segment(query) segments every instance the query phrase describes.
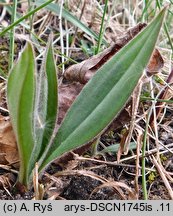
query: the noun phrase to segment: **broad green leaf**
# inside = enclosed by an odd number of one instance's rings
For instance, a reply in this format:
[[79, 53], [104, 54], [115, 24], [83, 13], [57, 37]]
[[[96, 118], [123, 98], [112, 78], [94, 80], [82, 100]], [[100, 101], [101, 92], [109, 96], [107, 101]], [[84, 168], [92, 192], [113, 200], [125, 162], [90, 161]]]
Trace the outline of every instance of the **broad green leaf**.
[[[97, 41], [98, 39], [98, 35], [93, 31], [82, 23], [78, 18], [73, 15], [65, 9], [63, 7], [62, 12], [62, 17], [66, 19], [66, 20], [70, 22], [75, 26], [79, 28], [87, 34], [96, 39]], [[47, 9], [59, 15], [60, 13], [60, 7], [56, 2], [56, 4], [54, 3], [50, 3], [50, 4], [46, 6], [46, 10]], [[45, 0], [39, 0], [34, 3], [39, 6], [47, 1]], [[107, 44], [107, 43], [104, 39], [103, 41], [106, 46]]]
[[48, 88], [47, 93], [48, 94], [47, 101], [47, 107], [46, 118], [44, 134], [43, 141], [42, 152], [42, 154], [51, 137], [54, 130], [57, 118], [58, 100], [58, 84], [57, 79], [56, 66], [54, 58], [52, 43], [52, 40], [49, 41], [48, 48], [46, 58], [45, 67], [47, 79], [47, 84]]
[[16, 136], [20, 157], [20, 166], [19, 181], [27, 184], [26, 180], [27, 178], [29, 160], [31, 156], [32, 150], [34, 146], [33, 129], [33, 115], [34, 109], [35, 87], [35, 63], [33, 51], [31, 44], [27, 44], [19, 59], [17, 63], [13, 68], [9, 76], [7, 86], [7, 101], [13, 128]]
[[29, 165], [28, 174], [28, 180], [26, 181], [30, 182], [32, 175], [32, 170], [34, 169], [35, 163], [39, 161], [38, 160], [41, 155], [44, 151], [50, 140], [54, 130], [57, 116], [58, 97], [56, 96], [58, 95], [57, 82], [56, 67], [53, 54], [52, 41], [53, 40], [49, 40], [45, 57], [43, 61], [42, 67], [40, 71], [37, 75], [37, 86], [36, 91], [35, 106], [33, 118], [33, 126], [34, 142], [35, 142], [30, 160], [29, 162], [28, 160]]
[[164, 9], [159, 14], [144, 30], [125, 46], [106, 63], [100, 68], [94, 76], [83, 89], [69, 110], [55, 138], [53, 144], [49, 150], [44, 162], [41, 164], [40, 170], [50, 162], [64, 153], [82, 145], [90, 141], [101, 133], [104, 129], [117, 115], [124, 106], [131, 95], [141, 76], [149, 60], [155, 46], [163, 20], [166, 9]]
[[37, 162], [39, 158], [43, 153], [50, 140], [54, 130], [57, 117], [58, 101], [58, 87], [56, 69], [56, 65], [54, 59], [53, 53], [52, 40], [50, 40], [47, 47], [47, 51], [43, 63], [43, 67], [42, 67], [37, 80], [37, 88], [36, 99], [34, 117], [34, 126], [35, 144], [30, 163], [31, 167], [30, 169], [30, 173], [32, 172], [31, 171], [34, 167], [35, 162]]

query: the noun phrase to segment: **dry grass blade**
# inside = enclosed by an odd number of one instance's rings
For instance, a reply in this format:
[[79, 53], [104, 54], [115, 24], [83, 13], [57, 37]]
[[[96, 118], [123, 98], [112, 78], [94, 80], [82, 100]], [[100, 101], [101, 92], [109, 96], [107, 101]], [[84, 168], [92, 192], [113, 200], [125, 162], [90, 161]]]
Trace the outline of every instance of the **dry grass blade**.
[[[90, 193], [90, 198], [94, 192], [95, 193], [99, 190], [106, 187], [111, 187], [115, 189], [123, 200], [134, 200], [134, 199], [136, 200], [137, 198], [136, 193], [129, 187], [124, 183], [120, 182], [113, 181], [109, 181], [105, 183], [104, 183], [93, 190], [91, 194]], [[121, 188], [125, 189], [126, 192], [124, 192]]]
[[2, 186], [7, 193], [12, 199], [13, 197], [10, 192], [7, 188], [11, 187], [11, 185], [8, 177], [2, 175], [1, 177], [0, 175], [0, 187], [2, 184]]
[[42, 200], [44, 195], [44, 186], [41, 184], [39, 184], [38, 179], [39, 178], [38, 175], [38, 165], [36, 162], [33, 176], [33, 183], [35, 194], [35, 198], [33, 199], [38, 200]]
[[[151, 58], [145, 69], [145, 75], [141, 81], [142, 88], [141, 93], [137, 88], [135, 94], [129, 96], [129, 100], [117, 117], [100, 137], [94, 148], [91, 142], [64, 155], [50, 165], [46, 172], [38, 176], [38, 165], [33, 162], [32, 168], [34, 175], [30, 178], [32, 190], [27, 191], [24, 186], [16, 183], [17, 176], [20, 176], [18, 151], [15, 139], [11, 130], [8, 107], [6, 101], [6, 87], [9, 65], [8, 61], [10, 53], [9, 48], [9, 34], [3, 34], [15, 27], [15, 50], [15, 61], [27, 41], [32, 44], [36, 52], [35, 60], [39, 69], [42, 62], [49, 34], [54, 33], [53, 44], [55, 61], [59, 71], [58, 75], [59, 81], [59, 96], [58, 100], [59, 116], [56, 122], [57, 130], [62, 124], [63, 120], [74, 101], [81, 91], [96, 72], [100, 68], [116, 53], [121, 52], [121, 49], [143, 29], [164, 6], [164, 1], [160, 0], [154, 1], [133, 1], [107, 1], [109, 6], [105, 9], [105, 1], [79, 0], [66, 1], [62, 0], [40, 0], [34, 1], [20, 0], [16, 1], [0, 0], [0, 51], [1, 55], [0, 64], [0, 199], [34, 199], [60, 200], [107, 199], [112, 200], [145, 199], [141, 190], [142, 170], [145, 170], [146, 182], [146, 193], [150, 199], [173, 199], [173, 193], [173, 142], [173, 85], [172, 54], [170, 46], [173, 30], [173, 14], [171, 10], [173, 6], [173, 0], [167, 0], [171, 2], [165, 21], [171, 38], [166, 38], [162, 31]], [[146, 120], [146, 114], [152, 106], [148, 130], [146, 130], [146, 141], [145, 156], [141, 154], [141, 148]], [[104, 9], [106, 11], [103, 40], [100, 49], [100, 54], [96, 55], [98, 36], [102, 36], [101, 23]], [[17, 2], [17, 21], [10, 26], [9, 19], [12, 15], [14, 2]], [[128, 58], [120, 64], [120, 68], [133, 56], [138, 47], [136, 47]], [[96, 125], [100, 125], [97, 119], [88, 130], [84, 130], [82, 137]], [[147, 42], [143, 51], [145, 57], [150, 47]], [[52, 121], [46, 121], [45, 128], [49, 130]], [[154, 26], [147, 38], [149, 43], [153, 34]], [[105, 85], [103, 84], [96, 97], [100, 96]], [[81, 110], [88, 110], [88, 106], [94, 102], [89, 102]], [[133, 64], [136, 66], [133, 73], [137, 70], [141, 62]], [[142, 157], [146, 162], [146, 167], [142, 167]], [[128, 147], [128, 143], [133, 143], [135, 148]], [[121, 143], [121, 151], [117, 155], [117, 150]], [[127, 89], [132, 82], [130, 81], [125, 85]], [[78, 115], [71, 124], [72, 126], [78, 119]], [[108, 110], [103, 116], [109, 116]], [[120, 99], [124, 92], [120, 91]], [[70, 146], [70, 138], [66, 145]]]
[[140, 162], [139, 158], [140, 160], [140, 155], [141, 145], [143, 137], [143, 134], [141, 130], [137, 129], [137, 141], [136, 156], [136, 167], [135, 182], [135, 188], [137, 197], [139, 197], [139, 184], [138, 179], [140, 174], [139, 173], [140, 166]]
[[5, 115], [9, 114], [9, 111], [6, 109], [2, 107], [0, 107], [0, 113], [4, 114]]
[[123, 188], [128, 191], [128, 198], [131, 199], [136, 199], [136, 195], [134, 191], [124, 183], [120, 182], [110, 181], [103, 177], [98, 175], [91, 171], [83, 170], [64, 170], [66, 171], [62, 171], [55, 174], [54, 176], [58, 177], [60, 176], [77, 175], [83, 175], [91, 178], [101, 182], [104, 185], [99, 186], [95, 189], [94, 190], [90, 196], [91, 198], [91, 195], [100, 189], [104, 187], [112, 187], [118, 192], [122, 199], [126, 199], [126, 197], [121, 189], [122, 188]]
[[60, 177], [56, 177], [47, 173], [44, 173], [44, 175], [47, 179], [48, 177], [48, 182], [45, 188], [45, 192], [48, 196], [48, 200], [53, 200], [57, 199], [60, 200], [64, 200], [64, 198], [60, 197], [60, 195], [63, 191], [64, 187], [65, 187], [63, 182]]
[[77, 175], [83, 175], [94, 179], [99, 181], [103, 183], [108, 182], [106, 181], [108, 180], [103, 177], [98, 175], [93, 172], [85, 170], [65, 170], [60, 172], [59, 172], [54, 175], [55, 177], [62, 176]]
[[18, 171], [14, 169], [10, 168], [10, 166], [5, 165], [1, 165], [0, 163], [0, 168], [5, 170], [8, 171], [12, 172], [13, 173], [18, 174]]
[[142, 79], [141, 79], [135, 89], [132, 95], [132, 116], [128, 132], [128, 134], [125, 141], [124, 146], [124, 154], [127, 154], [129, 150], [129, 146], [132, 136], [133, 131], [134, 129], [136, 117], [138, 109], [140, 98], [141, 91], [142, 87]]
[[36, 162], [34, 171], [33, 176], [33, 183], [35, 194], [35, 199], [38, 200], [39, 198], [39, 188], [38, 184], [39, 186], [38, 179], [38, 165]]
[[152, 156], [153, 162], [157, 169], [160, 175], [160, 176], [162, 179], [167, 189], [169, 195], [172, 200], [173, 200], [173, 190], [167, 178], [166, 177], [164, 172], [163, 171], [162, 167], [159, 163], [154, 156]]
[[[172, 88], [169, 88], [172, 86], [173, 80], [173, 68], [172, 70], [168, 77], [166, 81], [167, 85], [167, 86], [158, 98], [158, 99], [163, 100], [170, 100], [168, 99], [172, 98]], [[155, 106], [156, 106], [156, 119], [158, 119], [162, 111], [165, 106], [165, 102], [160, 102], [158, 101]], [[152, 115], [150, 121], [150, 125], [153, 126], [154, 124], [154, 115]]]
[[55, 183], [57, 183], [60, 188], [62, 188], [62, 181], [58, 178], [54, 176], [47, 173], [43, 174], [50, 179]]
[[[123, 164], [123, 162], [132, 161], [130, 160], [135, 160], [137, 159], [137, 155], [133, 155], [122, 159], [118, 162], [118, 161], [111, 162], [109, 161], [105, 161], [92, 158], [87, 158], [80, 156], [76, 154], [73, 154], [75, 160], [84, 161], [90, 161], [100, 164], [104, 164], [112, 166], [116, 166], [129, 167], [136, 167], [133, 165], [127, 164]], [[167, 150], [163, 150], [164, 149], [165, 148], [161, 146], [159, 149], [159, 150], [162, 150], [162, 151], [159, 152], [159, 154], [163, 154], [169, 152], [171, 152], [173, 149], [173, 143], [171, 143], [167, 145]], [[148, 155], [152, 155], [158, 152], [158, 150], [157, 148], [150, 150], [147, 152], [146, 153], [145, 157], [150, 156]], [[141, 152], [138, 156], [139, 157], [141, 158], [142, 156]], [[151, 169], [147, 168], [145, 169], [151, 171]], [[140, 165], [138, 168], [141, 169]]]

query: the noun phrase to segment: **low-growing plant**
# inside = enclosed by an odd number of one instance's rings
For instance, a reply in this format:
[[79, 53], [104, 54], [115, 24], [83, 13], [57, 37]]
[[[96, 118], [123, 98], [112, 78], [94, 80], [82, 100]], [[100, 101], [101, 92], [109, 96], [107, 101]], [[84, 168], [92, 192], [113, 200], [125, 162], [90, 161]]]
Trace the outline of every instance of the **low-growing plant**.
[[166, 9], [163, 9], [155, 19], [140, 33], [100, 68], [90, 81], [87, 83], [68, 111], [58, 131], [56, 131], [56, 123], [58, 112], [58, 86], [55, 61], [53, 55], [52, 41], [48, 42], [47, 50], [41, 70], [37, 73], [35, 58], [33, 49], [30, 43], [27, 44], [17, 63], [12, 69], [8, 78], [7, 89], [7, 101], [11, 119], [18, 146], [20, 158], [20, 162], [19, 181], [28, 187], [32, 181], [32, 173], [37, 161], [40, 173], [50, 162], [65, 153], [89, 142], [102, 133], [106, 127], [110, 124], [124, 106], [131, 95], [139, 80], [149, 60], [155, 46], [161, 27]]

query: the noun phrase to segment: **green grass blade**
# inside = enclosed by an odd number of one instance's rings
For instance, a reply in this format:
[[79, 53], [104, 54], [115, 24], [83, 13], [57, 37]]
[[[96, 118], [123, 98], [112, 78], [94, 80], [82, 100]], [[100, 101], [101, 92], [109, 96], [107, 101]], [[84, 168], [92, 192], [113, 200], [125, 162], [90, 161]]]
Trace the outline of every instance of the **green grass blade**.
[[40, 169], [43, 169], [48, 163], [64, 153], [88, 142], [101, 133], [104, 129], [118, 114], [125, 104], [132, 93], [139, 80], [143, 73], [143, 71], [149, 60], [155, 46], [162, 24], [166, 9], [164, 9], [159, 14], [143, 31], [125, 46], [105, 64], [101, 67], [83, 89], [69, 110], [56, 136], [53, 144], [49, 150], [47, 155]]
[[8, 78], [7, 89], [7, 101], [13, 128], [16, 136], [20, 157], [20, 166], [19, 181], [26, 185], [27, 185], [27, 177], [29, 160], [31, 155], [34, 144], [33, 131], [33, 115], [34, 109], [35, 87], [35, 62], [34, 57], [33, 50], [30, 44], [27, 44], [19, 60], [12, 70]]
[[105, 30], [104, 24], [105, 18], [106, 13], [108, 5], [108, 0], [106, 0], [105, 3], [103, 15], [102, 17], [100, 29], [98, 42], [95, 54], [98, 54], [100, 52], [100, 48], [102, 43], [103, 37]]
[[[87, 34], [94, 38], [94, 39], [98, 40], [98, 35], [93, 31], [82, 23], [78, 18], [74, 16], [69, 12], [65, 9], [63, 7], [62, 13], [62, 17], [73, 24], [74, 25], [79, 28]], [[46, 10], [47, 9], [59, 15], [60, 11], [60, 7], [59, 5], [54, 3], [50, 3], [50, 4], [46, 6]], [[46, 2], [46, 0], [39, 0], [34, 3], [38, 6], [39, 6], [44, 2]], [[103, 42], [106, 46], [107, 44], [107, 43], [104, 39]]]
[[[17, 20], [6, 28], [4, 29], [0, 32], [0, 36], [2, 36], [10, 30], [17, 25], [21, 23], [25, 28], [29, 29], [29, 26], [27, 25], [23, 22], [22, 21], [28, 18], [41, 9], [45, 7], [49, 10], [56, 13], [57, 14], [59, 14], [60, 10], [60, 8], [58, 4], [51, 3], [55, 0], [48, 0], [50, 1], [43, 0], [39, 0], [34, 3], [39, 6], [33, 10], [29, 12], [25, 15], [21, 17], [20, 16], [18, 13], [17, 16], [18, 20]], [[87, 34], [91, 36], [97, 40], [98, 40], [98, 35], [93, 31], [89, 28], [84, 25], [83, 23], [70, 13], [67, 10], [63, 9], [62, 13], [62, 17], [64, 18], [78, 27]], [[8, 11], [11, 13], [12, 13], [12, 9], [10, 6], [6, 6]], [[107, 43], [104, 39], [103, 42], [106, 46], [107, 44]]]
[[49, 0], [39, 6], [33, 10], [29, 12], [25, 15], [21, 17], [13, 23], [6, 28], [4, 29], [0, 32], [0, 36], [2, 36], [14, 27], [19, 24], [24, 20], [31, 16], [38, 11], [43, 8], [47, 5], [54, 1], [55, 0]]
[[[117, 153], [120, 146], [120, 144], [118, 143], [114, 144], [113, 144], [107, 147], [106, 147], [102, 150], [97, 152], [97, 154], [112, 153], [114, 154]], [[129, 146], [129, 150], [133, 150], [136, 149], [137, 145], [135, 142], [131, 142]]]
[[[169, 33], [168, 27], [166, 21], [164, 24], [164, 29], [168, 39], [170, 47], [171, 47], [171, 48], [173, 52], [173, 45], [171, 37]], [[157, 2], [157, 6], [159, 9], [160, 11], [161, 9], [161, 4], [159, 0], [155, 1]]]
[[[15, 33], [15, 29], [14, 26], [11, 30], [10, 35], [10, 46], [9, 61], [9, 70], [13, 67], [14, 55], [14, 43], [15, 39], [14, 35]], [[12, 23], [15, 22], [16, 18], [17, 8], [17, 0], [14, 0], [13, 3], [12, 19], [11, 20]]]
[[4, 71], [0, 68], [0, 76], [2, 76], [5, 80], [7, 77], [7, 76]]
[[151, 112], [150, 110], [150, 115], [147, 117], [147, 120], [145, 129], [143, 142], [142, 151], [142, 185], [143, 195], [143, 199], [146, 200], [148, 199], [147, 185], [146, 178], [146, 174], [145, 170], [146, 166], [146, 160], [145, 156], [147, 143], [147, 136], [149, 124], [149, 120], [150, 118]]

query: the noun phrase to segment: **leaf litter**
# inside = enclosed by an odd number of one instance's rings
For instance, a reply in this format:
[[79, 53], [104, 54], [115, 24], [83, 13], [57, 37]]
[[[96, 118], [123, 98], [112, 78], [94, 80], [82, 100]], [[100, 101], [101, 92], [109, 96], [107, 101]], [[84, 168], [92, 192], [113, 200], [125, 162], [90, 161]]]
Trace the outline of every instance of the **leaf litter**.
[[[93, 155], [90, 144], [73, 152], [83, 156], [85, 160], [78, 160], [72, 152], [54, 162], [46, 171], [45, 175], [39, 180], [48, 186], [45, 189], [44, 199], [124, 199], [130, 199], [134, 198], [134, 194], [142, 199], [141, 178], [141, 170], [139, 159], [137, 164], [135, 164], [136, 155], [134, 150], [130, 150], [129, 155], [120, 155], [119, 163], [116, 162], [116, 153], [105, 153], [102, 155], [97, 154]], [[93, 75], [96, 71], [101, 66], [116, 52], [138, 33], [146, 24], [138, 24], [129, 30], [124, 30], [117, 20], [112, 20], [107, 27], [106, 32], [106, 37], [109, 42], [115, 42], [108, 48], [103, 50], [100, 54], [85, 60], [66, 69], [63, 80], [59, 88], [59, 106], [60, 112], [57, 124], [60, 125], [67, 111], [80, 91]], [[8, 188], [15, 185], [16, 174], [12, 177], [8, 177], [8, 173], [13, 173], [13, 169], [18, 169], [17, 163], [19, 159], [18, 157], [15, 138], [8, 117], [5, 117], [1, 110], [0, 123], [0, 151], [2, 155], [0, 165], [0, 170], [2, 169], [0, 184], [4, 190], [0, 190], [0, 198], [5, 199], [30, 199], [34, 197], [33, 193], [24, 192], [23, 194], [18, 193], [14, 195], [13, 191], [8, 191]], [[115, 143], [120, 142], [123, 146], [123, 141], [128, 135], [129, 128], [133, 114], [135, 117], [133, 124], [133, 128], [131, 136], [131, 140], [138, 140], [140, 135], [143, 131], [147, 109], [151, 105], [151, 101], [143, 103], [139, 102], [139, 106], [136, 106], [137, 112], [135, 116], [131, 104], [133, 100], [129, 101], [118, 117], [100, 138], [96, 153]], [[170, 199], [164, 186], [164, 182], [166, 182], [168, 189], [170, 185], [169, 181], [173, 171], [173, 161], [171, 153], [162, 148], [159, 153], [165, 155], [166, 159], [162, 162], [170, 176], [164, 175], [160, 180], [160, 175], [149, 185], [149, 199]], [[160, 49], [155, 49], [154, 53], [146, 70], [148, 76], [144, 78], [144, 84], [148, 82], [149, 77], [154, 75], [157, 78], [159, 72], [163, 73], [162, 69], [165, 64], [165, 60], [162, 55]], [[89, 26], [98, 33], [100, 26], [99, 21], [99, 12], [97, 6], [91, 8], [94, 10], [88, 10], [92, 3], [88, 0], [85, 5], [81, 19], [88, 26]], [[169, 120], [172, 118], [172, 109], [171, 105], [167, 105], [165, 113], [162, 111], [165, 107], [159, 103], [157, 107], [161, 106], [159, 114], [157, 118], [163, 120], [158, 125], [159, 137], [166, 131], [164, 125], [168, 123], [167, 129], [173, 123]], [[74, 14], [80, 15], [82, 5], [76, 7], [78, 1], [70, 1], [73, 7], [70, 7]], [[151, 147], [146, 154], [153, 155], [152, 150], [158, 151], [155, 147], [155, 138], [151, 127]], [[154, 164], [161, 174], [161, 169], [157, 163], [151, 159], [148, 163], [149, 168]], [[138, 174], [138, 191], [135, 192], [134, 176]], [[162, 91], [167, 93], [169, 89], [169, 99], [171, 99], [172, 88], [168, 86]], [[173, 138], [169, 135], [163, 144], [170, 144]], [[57, 21], [55, 16], [51, 14], [52, 18], [52, 23]], [[157, 88], [163, 88], [163, 84], [158, 84], [156, 81]], [[147, 85], [142, 88], [142, 95], [146, 87], [149, 92]], [[168, 97], [160, 95], [159, 99], [164, 99]], [[91, 40], [85, 34], [84, 39]], [[125, 191], [125, 187], [129, 192], [129, 197]], [[46, 23], [43, 22], [42, 29], [44, 29]], [[1, 107], [6, 109], [4, 102]], [[40, 18], [36, 17], [39, 20], [43, 13], [39, 13]], [[153, 170], [148, 168], [148, 174]], [[138, 165], [138, 171], [137, 173], [135, 166]], [[104, 166], [97, 165], [102, 162]], [[99, 181], [102, 177], [105, 181]], [[116, 193], [112, 188], [116, 187]], [[161, 191], [158, 195], [158, 187]], [[172, 145], [169, 150], [173, 150]], [[75, 165], [72, 165], [73, 161], [75, 161]], [[140, 158], [139, 151], [137, 156]], [[78, 28], [77, 32], [81, 33]], [[77, 38], [76, 44], [79, 43]], [[90, 172], [86, 171], [91, 168]]]

